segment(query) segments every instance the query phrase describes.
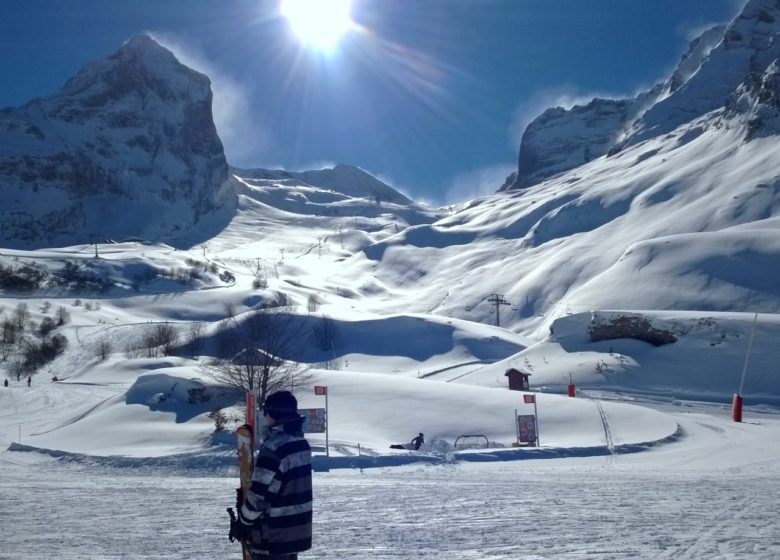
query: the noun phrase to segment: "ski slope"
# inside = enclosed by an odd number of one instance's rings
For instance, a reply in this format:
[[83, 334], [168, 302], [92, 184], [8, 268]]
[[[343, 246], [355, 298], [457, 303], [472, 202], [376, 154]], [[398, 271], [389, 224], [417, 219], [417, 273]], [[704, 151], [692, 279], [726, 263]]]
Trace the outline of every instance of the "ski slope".
[[[300, 558], [409, 559], [534, 559], [557, 558], [618, 559], [641, 558], [685, 558], [775, 559], [780, 553], [780, 491], [777, 484], [780, 469], [776, 447], [766, 444], [780, 437], [780, 418], [775, 414], [755, 414], [744, 424], [733, 424], [721, 406], [686, 404], [672, 407], [671, 416], [685, 434], [679, 440], [636, 454], [486, 463], [461, 462], [374, 469], [343, 469], [315, 473], [315, 547]], [[239, 557], [238, 547], [227, 540], [227, 514], [237, 479], [221, 469], [175, 469], [150, 466], [120, 468], [83, 461], [66, 462], [6, 451], [0, 454], [0, 510], [5, 531], [2, 558], [9, 560], [55, 557], [67, 559], [198, 559]]]

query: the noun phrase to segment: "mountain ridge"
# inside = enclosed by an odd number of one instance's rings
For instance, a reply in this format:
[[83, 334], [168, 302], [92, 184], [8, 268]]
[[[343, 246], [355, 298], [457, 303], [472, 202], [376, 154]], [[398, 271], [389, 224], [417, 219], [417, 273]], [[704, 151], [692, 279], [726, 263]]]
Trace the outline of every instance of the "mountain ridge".
[[739, 15], [727, 25], [720, 25], [709, 29], [693, 40], [672, 75], [649, 90], [628, 99], [595, 99], [586, 105], [578, 105], [568, 109], [550, 108], [530, 123], [523, 134], [519, 151], [516, 176], [501, 187], [500, 191], [526, 188], [600, 157], [613, 155], [629, 146], [670, 133], [679, 126], [713, 111], [727, 109], [733, 112], [753, 112], [754, 128], [763, 128], [765, 134], [776, 134], [780, 129], [776, 124], [777, 107], [765, 104], [760, 108], [739, 101], [746, 89], [765, 92], [754, 97], [776, 99], [777, 85], [774, 78], [780, 53], [780, 5], [774, 0], [750, 0]]
[[316, 170], [300, 171], [274, 170], [259, 168], [246, 169], [238, 168], [232, 168], [234, 173], [245, 179], [262, 179], [284, 181], [297, 181], [313, 186], [332, 190], [353, 198], [366, 198], [403, 205], [412, 205], [413, 201], [395, 189], [358, 167], [346, 164], [338, 164], [333, 167]]

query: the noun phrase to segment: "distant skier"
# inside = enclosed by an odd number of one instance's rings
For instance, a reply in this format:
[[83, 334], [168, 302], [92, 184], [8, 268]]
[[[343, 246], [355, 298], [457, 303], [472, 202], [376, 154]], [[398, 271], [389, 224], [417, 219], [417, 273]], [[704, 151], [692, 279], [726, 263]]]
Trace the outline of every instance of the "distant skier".
[[4, 386], [6, 387], [10, 386], [9, 385], [8, 379], [5, 379], [4, 382]]
[[27, 383], [28, 387], [32, 386], [31, 385], [31, 376], [28, 376]]
[[297, 560], [297, 553], [310, 549], [312, 541], [312, 475], [310, 446], [303, 436], [302, 427], [305, 418], [297, 413], [297, 401], [290, 391], [279, 391], [268, 396], [263, 406], [263, 413], [266, 423], [262, 428], [263, 441], [257, 454], [251, 485], [245, 502], [239, 509], [238, 519], [231, 524], [230, 539], [246, 540], [253, 560]]
[[416, 437], [412, 439], [411, 443], [414, 449], [415, 450], [419, 450], [422, 445], [424, 442], [424, 437], [423, 433], [419, 433]]

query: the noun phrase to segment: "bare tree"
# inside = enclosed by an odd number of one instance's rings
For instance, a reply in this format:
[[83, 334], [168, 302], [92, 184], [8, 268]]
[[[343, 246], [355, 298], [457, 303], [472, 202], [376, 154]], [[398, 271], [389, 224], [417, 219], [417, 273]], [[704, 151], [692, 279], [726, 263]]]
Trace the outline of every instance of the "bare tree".
[[338, 330], [334, 320], [327, 315], [323, 315], [321, 321], [312, 330], [312, 337], [322, 351], [329, 352], [335, 357], [335, 348], [338, 336]]
[[165, 356], [171, 356], [179, 340], [179, 336], [178, 329], [173, 325], [167, 322], [155, 325], [155, 337]]
[[106, 337], [101, 339], [97, 344], [95, 348], [96, 355], [102, 360], [100, 361], [105, 361], [109, 357], [113, 350], [113, 345], [110, 339]]
[[146, 350], [147, 357], [156, 357], [161, 349], [164, 356], [171, 355], [179, 339], [179, 335], [176, 327], [167, 322], [155, 324], [144, 332], [141, 338], [141, 348]]
[[210, 412], [206, 415], [210, 418], [215, 421], [215, 432], [223, 431], [226, 427], [228, 422], [228, 417], [221, 408], [215, 408]]
[[48, 336], [51, 332], [55, 330], [57, 325], [54, 320], [50, 317], [44, 317], [41, 322], [38, 329], [40, 336], [44, 337]]
[[141, 357], [141, 348], [136, 340], [127, 340], [123, 347], [123, 353], [127, 359], [135, 359]]
[[64, 306], [59, 306], [56, 312], [56, 316], [57, 324], [61, 326], [69, 322], [71, 317], [69, 312]]
[[15, 324], [17, 329], [23, 332], [30, 317], [28, 307], [26, 303], [19, 303], [16, 307], [13, 314], [13, 319], [12, 319]]
[[192, 323], [190, 326], [186, 336], [186, 342], [187, 348], [192, 357], [198, 357], [204, 346], [204, 334], [205, 328], [203, 323]]
[[[216, 380], [244, 391], [258, 391], [258, 402], [262, 402], [267, 394], [284, 389], [292, 390], [297, 387], [305, 386], [311, 382], [311, 376], [299, 368], [295, 360], [299, 355], [302, 348], [302, 324], [290, 308], [280, 306], [256, 309], [241, 315], [234, 315], [227, 318], [220, 324], [218, 337], [224, 342], [220, 345], [222, 351], [238, 349], [237, 352], [225, 354], [215, 370]], [[231, 345], [225, 344], [228, 340], [233, 341]]]
[[68, 343], [67, 339], [61, 334], [55, 334], [48, 339], [38, 342], [30, 337], [26, 337], [21, 340], [19, 354], [22, 358], [20, 366], [20, 372], [29, 374], [34, 373], [37, 369], [52, 361], [58, 356], [64, 352], [67, 347]]
[[12, 355], [13, 349], [18, 347], [20, 340], [23, 336], [23, 330], [18, 327], [14, 317], [7, 317], [0, 322], [0, 360], [5, 361], [8, 357]]
[[146, 357], [150, 358], [157, 357], [159, 350], [156, 338], [153, 329], [148, 329], [141, 335], [138, 346], [140, 350], [146, 350]]

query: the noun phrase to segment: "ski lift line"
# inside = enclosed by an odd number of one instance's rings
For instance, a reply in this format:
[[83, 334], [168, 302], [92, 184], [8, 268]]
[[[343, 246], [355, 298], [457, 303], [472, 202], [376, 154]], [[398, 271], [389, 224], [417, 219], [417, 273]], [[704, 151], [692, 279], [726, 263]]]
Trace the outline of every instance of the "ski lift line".
[[449, 366], [426, 373], [419, 376], [420, 380], [421, 379], [429, 377], [454, 369], [466, 366], [480, 364], [488, 364], [483, 360], [477, 360]]
[[446, 382], [451, 382], [466, 376], [477, 372], [496, 362], [494, 361], [482, 361], [483, 365], [480, 367], [457, 376], [450, 379], [446, 380]]

